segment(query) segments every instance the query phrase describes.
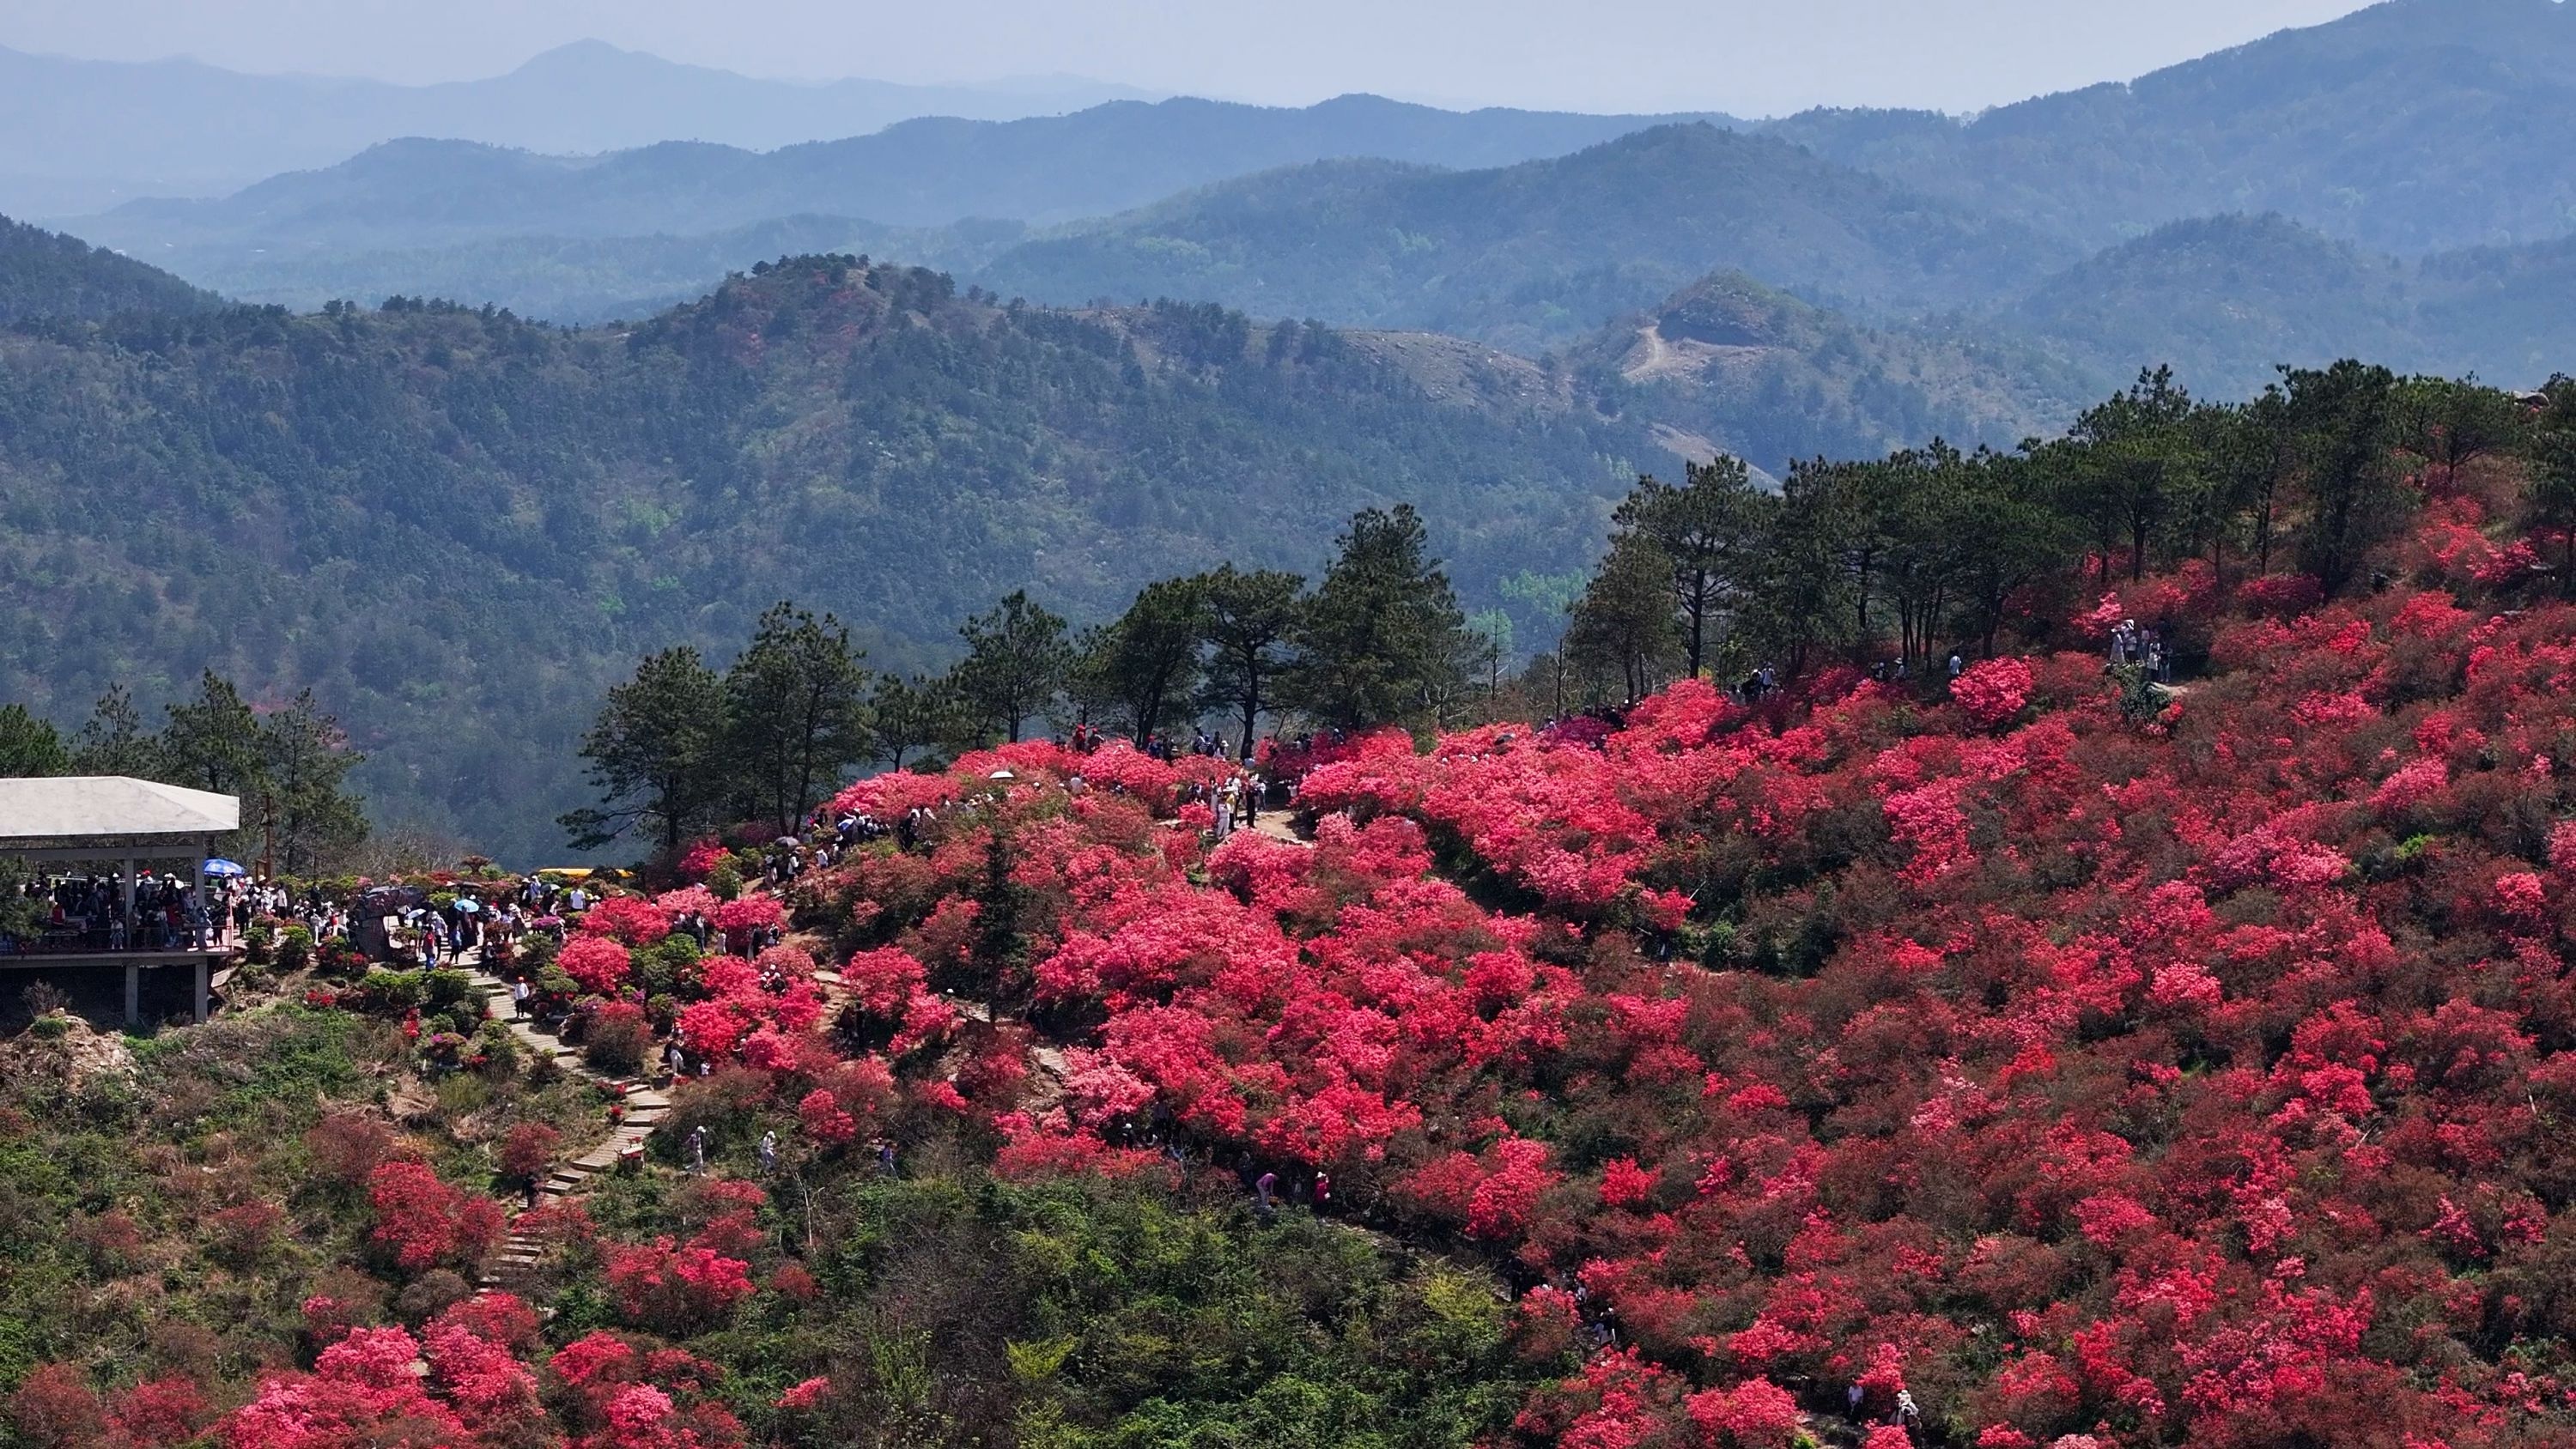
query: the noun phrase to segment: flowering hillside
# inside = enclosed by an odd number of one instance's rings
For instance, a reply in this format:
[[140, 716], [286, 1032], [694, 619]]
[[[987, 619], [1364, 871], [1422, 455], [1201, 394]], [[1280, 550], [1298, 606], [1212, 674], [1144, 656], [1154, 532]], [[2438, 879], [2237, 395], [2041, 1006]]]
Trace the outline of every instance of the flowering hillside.
[[[580, 1449], [1301, 1444], [1609, 1449], [2521, 1448], [2576, 1443], [2576, 996], [2566, 970], [2576, 892], [2576, 427], [2540, 450], [2402, 467], [2325, 429], [2289, 503], [2259, 493], [2254, 551], [2150, 544], [2186, 454], [2081, 453], [2068, 473], [2148, 521], [2124, 549], [2002, 560], [1960, 520], [2023, 516], [2051, 495], [2028, 460], [1931, 454], [1833, 492], [1793, 479], [1769, 542], [1859, 537], [1788, 560], [1718, 549], [1772, 600], [1713, 585], [1682, 596], [1694, 665], [1763, 628], [1805, 650], [1724, 690], [1698, 677], [1575, 717], [1437, 732], [1355, 729], [1263, 742], [1267, 807], [1223, 744], [1139, 749], [1086, 728], [859, 781], [829, 803], [692, 844], [665, 798], [668, 880], [567, 905], [474, 965], [515, 975], [544, 1030], [483, 1020], [497, 977], [317, 964], [285, 1005], [111, 1051], [56, 1025], [0, 1055], [0, 1201], [19, 1225], [0, 1277], [1, 1449], [325, 1449], [384, 1442]], [[1640, 544], [1717, 535], [1692, 509], [1750, 486], [1701, 468], [1685, 491], [1649, 486], [1581, 604], [1621, 671], [1657, 667], [1687, 557]], [[1828, 637], [1795, 582], [1858, 576]], [[2315, 480], [2338, 455], [2373, 477], [2342, 516]], [[1901, 652], [1862, 671], [1872, 624], [1895, 605]], [[1401, 612], [1327, 578], [1345, 623]], [[1916, 516], [1915, 463], [1965, 511]], [[1378, 576], [1446, 586], [1414, 550]]]
[[[2576, 905], [2576, 824], [2564, 823], [2576, 736], [2576, 608], [2533, 599], [2458, 498], [2429, 507], [2399, 583], [2326, 605], [2274, 581], [2225, 596], [2202, 566], [2130, 591], [2210, 638], [2210, 677], [2142, 709], [2089, 651], [1971, 668], [1942, 701], [1841, 671], [1752, 709], [1693, 681], [1641, 703], [1597, 746], [1504, 726], [1414, 744], [1385, 734], [1303, 780], [1312, 846], [1241, 831], [1210, 852], [1171, 817], [1172, 767], [1027, 744], [853, 787], [843, 808], [942, 815], [922, 850], [861, 856], [807, 889], [849, 932], [896, 1086], [997, 1121], [1003, 1172], [1153, 1174], [1149, 1134], [1208, 1144], [1293, 1178], [1328, 1172], [1339, 1212], [1508, 1266], [1523, 1348], [1542, 1355], [1610, 1322], [1618, 1344], [1524, 1406], [1517, 1433], [1581, 1445], [1780, 1443], [1796, 1408], [1839, 1409], [1855, 1384], [1871, 1418], [1903, 1387], [1955, 1441], [2008, 1449], [2085, 1433], [2123, 1443], [2535, 1444], [2571, 1434], [2567, 1113], [2576, 1110], [2576, 1007], [2561, 954]], [[1060, 1094], [974, 1067], [996, 1042], [1032, 1032], [1066, 1042]], [[1004, 1026], [954, 1021], [941, 991], [999, 1003]]]

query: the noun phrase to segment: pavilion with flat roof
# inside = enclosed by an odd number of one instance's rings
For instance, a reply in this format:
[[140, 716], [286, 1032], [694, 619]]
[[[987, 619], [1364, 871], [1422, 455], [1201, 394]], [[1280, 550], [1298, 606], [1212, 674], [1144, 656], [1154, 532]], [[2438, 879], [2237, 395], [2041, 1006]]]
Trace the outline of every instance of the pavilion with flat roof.
[[240, 828], [239, 797], [114, 775], [0, 779], [0, 857], [28, 861], [41, 876], [80, 866], [120, 881], [124, 929], [110, 934], [111, 923], [87, 921], [50, 927], [32, 939], [13, 941], [0, 956], [0, 969], [125, 968], [124, 1012], [127, 1025], [138, 1025], [142, 971], [172, 966], [193, 966], [194, 1018], [201, 1023], [208, 1015], [211, 969], [232, 955], [229, 949], [197, 950], [191, 940], [142, 948], [134, 917], [139, 865], [192, 882], [192, 904], [204, 903], [205, 867], [216, 839]]

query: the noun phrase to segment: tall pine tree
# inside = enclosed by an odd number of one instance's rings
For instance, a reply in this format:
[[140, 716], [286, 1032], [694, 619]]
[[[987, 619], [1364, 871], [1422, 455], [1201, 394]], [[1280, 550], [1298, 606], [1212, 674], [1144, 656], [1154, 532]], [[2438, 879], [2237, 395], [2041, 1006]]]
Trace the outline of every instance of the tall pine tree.
[[1367, 509], [1354, 516], [1337, 554], [1292, 636], [1298, 656], [1281, 681], [1283, 697], [1330, 726], [1358, 728], [1422, 718], [1462, 687], [1461, 667], [1472, 651], [1462, 636], [1464, 619], [1449, 579], [1429, 555], [1426, 529], [1410, 504], [1390, 510]]

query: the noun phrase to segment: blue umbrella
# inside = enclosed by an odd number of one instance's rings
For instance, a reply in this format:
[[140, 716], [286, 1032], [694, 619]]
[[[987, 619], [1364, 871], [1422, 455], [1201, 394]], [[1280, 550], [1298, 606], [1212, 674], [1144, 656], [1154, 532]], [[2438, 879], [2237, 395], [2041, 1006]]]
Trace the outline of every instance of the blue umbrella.
[[203, 867], [204, 874], [211, 876], [232, 877], [246, 876], [248, 872], [244, 866], [230, 860], [217, 858], [207, 860]]

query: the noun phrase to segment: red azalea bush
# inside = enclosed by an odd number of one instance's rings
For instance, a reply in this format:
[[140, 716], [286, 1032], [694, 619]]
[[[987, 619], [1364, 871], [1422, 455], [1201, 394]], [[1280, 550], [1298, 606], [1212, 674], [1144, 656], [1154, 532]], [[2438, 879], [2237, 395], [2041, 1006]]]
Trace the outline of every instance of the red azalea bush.
[[677, 1247], [670, 1237], [662, 1237], [643, 1245], [613, 1245], [604, 1249], [604, 1276], [621, 1315], [633, 1324], [665, 1333], [685, 1333], [723, 1320], [753, 1289], [748, 1262], [718, 1252], [702, 1239]]
[[674, 868], [681, 879], [693, 884], [703, 882], [731, 853], [722, 841], [708, 836], [695, 841], [686, 847]]
[[649, 946], [667, 937], [672, 929], [671, 913], [658, 903], [638, 896], [611, 896], [592, 906], [580, 919], [579, 928], [584, 934], [604, 936], [630, 948]]
[[595, 934], [578, 934], [563, 945], [556, 957], [556, 965], [590, 994], [613, 995], [629, 981], [630, 957], [626, 947], [608, 936]]
[[[536, 1315], [509, 1293], [487, 1293], [458, 1303], [433, 1317], [417, 1335], [400, 1328], [354, 1328], [321, 1350], [310, 1373], [273, 1372], [251, 1401], [222, 1419], [218, 1430], [229, 1449], [341, 1449], [366, 1444], [566, 1443], [590, 1449], [733, 1449], [744, 1441], [740, 1423], [712, 1396], [719, 1375], [712, 1366], [679, 1349], [645, 1349], [596, 1331], [535, 1362], [540, 1339]], [[209, 1417], [199, 1399], [164, 1381], [148, 1381], [120, 1399], [116, 1419], [134, 1445], [173, 1445], [201, 1430]]]
[[2018, 717], [2029, 702], [2034, 679], [2031, 667], [2026, 660], [2008, 657], [1984, 660], [1967, 667], [1951, 684], [1951, 698], [1960, 705], [1972, 723], [1985, 728], [1997, 727]]
[[369, 1198], [377, 1219], [370, 1240], [384, 1248], [402, 1271], [416, 1273], [440, 1265], [471, 1272], [492, 1249], [504, 1227], [501, 1209], [492, 1200], [445, 1184], [423, 1163], [395, 1160], [376, 1169], [368, 1179]]
[[551, 1166], [559, 1150], [562, 1135], [551, 1126], [538, 1122], [523, 1122], [513, 1126], [504, 1137], [497, 1154], [497, 1164], [503, 1177], [524, 1182], [541, 1180]]
[[[2206, 640], [2212, 671], [2157, 720], [2131, 720], [2097, 653], [1988, 660], [1961, 673], [1945, 711], [1840, 670], [1753, 710], [1686, 680], [1582, 737], [1494, 726], [1436, 741], [1365, 735], [1297, 760], [1312, 849], [1242, 832], [1212, 852], [1157, 831], [1142, 767], [1029, 746], [850, 791], [844, 806], [938, 812], [915, 850], [836, 865], [812, 898], [860, 945], [843, 975], [874, 1086], [826, 1086], [819, 1056], [781, 1046], [782, 1092], [818, 1146], [855, 1141], [884, 1105], [956, 1081], [996, 1030], [955, 1018], [938, 994], [1033, 1000], [1062, 1072], [1035, 1106], [1015, 1078], [966, 1095], [1000, 1132], [1005, 1173], [1134, 1172], [1152, 1165], [1127, 1137], [1149, 1118], [1222, 1151], [1364, 1187], [1382, 1222], [1583, 1290], [1534, 1289], [1516, 1318], [1533, 1353], [1580, 1338], [1582, 1317], [1614, 1313], [1626, 1343], [1530, 1405], [1521, 1434], [1566, 1442], [1779, 1445], [1854, 1384], [1874, 1417], [1907, 1390], [1961, 1442], [2252, 1445], [2362, 1423], [2391, 1443], [2515, 1446], [2576, 1432], [2576, 1368], [2551, 1280], [2569, 1198], [2547, 1123], [2576, 1105], [2576, 996], [2564, 988], [2576, 869], [2576, 609], [2483, 596], [2471, 570], [2330, 602], [2311, 578], [2263, 579], [2227, 591], [2199, 564], [2103, 604]], [[987, 912], [1006, 907], [1030, 946], [1026, 978], [985, 949]]]

